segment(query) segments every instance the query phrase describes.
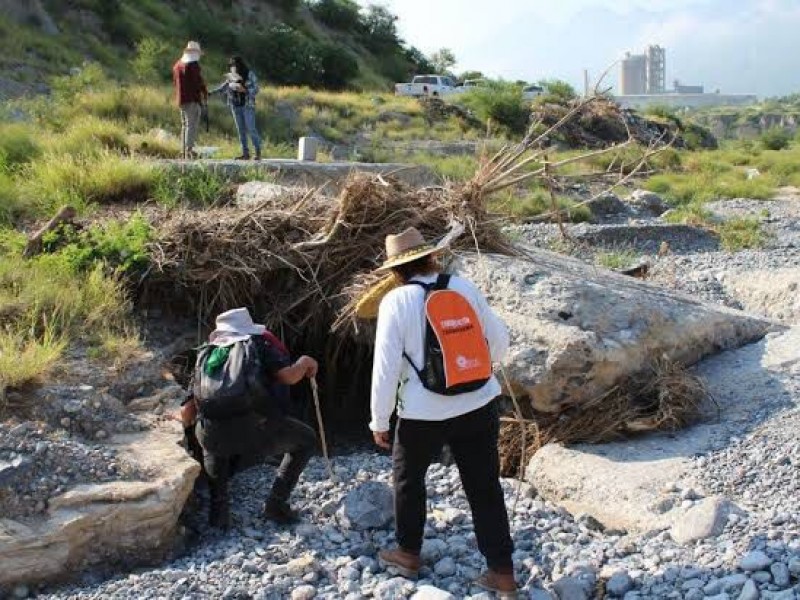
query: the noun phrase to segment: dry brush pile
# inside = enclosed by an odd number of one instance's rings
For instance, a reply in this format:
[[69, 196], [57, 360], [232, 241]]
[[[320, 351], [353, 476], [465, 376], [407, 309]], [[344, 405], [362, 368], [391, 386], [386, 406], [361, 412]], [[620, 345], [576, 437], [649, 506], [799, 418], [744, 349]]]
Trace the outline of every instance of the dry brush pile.
[[[673, 139], [673, 145], [678, 148], [687, 147], [689, 133], [695, 138], [692, 142], [704, 148], [717, 148], [717, 141], [709, 131], [697, 126], [688, 126], [676, 117], [664, 118], [648, 118], [630, 110], [623, 109], [611, 99], [601, 96], [591, 103], [577, 103], [582, 106], [577, 113], [544, 141], [548, 145], [557, 143], [570, 148], [605, 148], [611, 145], [622, 143], [632, 137], [640, 144], [649, 145], [655, 140], [669, 138]], [[534, 118], [546, 126], [553, 125], [575, 108], [576, 104], [568, 105], [552, 103], [537, 105], [534, 111]]]
[[[216, 312], [243, 305], [251, 306], [256, 316], [298, 349], [323, 358], [326, 412], [341, 423], [358, 423], [362, 429], [368, 405], [368, 384], [371, 365], [370, 326], [358, 320], [354, 307], [365, 291], [380, 281], [373, 269], [381, 262], [385, 236], [415, 225], [429, 239], [436, 240], [461, 223], [465, 232], [453, 242], [452, 249], [525, 256], [525, 251], [516, 247], [502, 235], [503, 216], [489, 213], [486, 200], [491, 194], [534, 178], [554, 187], [559, 183], [559, 167], [628, 145], [635, 147], [633, 135], [619, 145], [555, 163], [548, 163], [541, 141], [562, 127], [597, 99], [589, 99], [551, 125], [536, 124], [522, 142], [483, 159], [473, 179], [465, 184], [415, 190], [389, 177], [353, 175], [335, 200], [314, 192], [264, 202], [256, 207], [177, 212], [162, 223], [152, 248], [153, 266], [145, 285], [145, 297], [157, 302], [183, 305], [197, 314], [203, 325], [210, 325]], [[578, 414], [559, 417], [557, 428], [551, 423], [528, 424], [524, 434], [520, 424], [505, 427], [503, 442], [507, 473], [520, 458], [522, 445], [528, 456], [541, 442], [555, 439], [565, 441], [603, 439], [607, 424], [594, 418], [612, 405], [619, 407], [619, 398], [610, 396]], [[641, 165], [665, 143], [661, 137], [641, 150]], [[611, 429], [631, 420], [631, 409], [622, 407], [622, 415]], [[687, 415], [695, 408], [677, 405], [676, 412]], [[653, 415], [670, 403], [668, 397], [654, 408]], [[664, 418], [658, 427], [673, 426], [676, 422]], [[574, 426], [564, 428], [564, 419]]]
[[709, 399], [713, 400], [703, 380], [679, 364], [666, 359], [657, 359], [638, 375], [620, 383], [599, 397], [555, 415], [539, 413], [521, 423], [519, 419], [507, 420], [502, 423], [500, 453], [503, 472], [509, 475], [516, 474], [525, 457], [530, 457], [541, 447], [552, 442], [575, 443], [599, 443], [617, 440], [627, 435], [650, 431], [673, 431], [683, 428], [702, 417]]

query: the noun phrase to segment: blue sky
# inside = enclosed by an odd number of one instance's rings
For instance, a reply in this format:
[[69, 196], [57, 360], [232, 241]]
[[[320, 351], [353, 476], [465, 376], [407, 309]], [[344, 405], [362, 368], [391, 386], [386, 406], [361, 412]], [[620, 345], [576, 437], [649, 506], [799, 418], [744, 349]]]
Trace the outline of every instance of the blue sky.
[[[530, 80], [557, 77], [582, 85], [583, 69], [587, 67], [593, 80], [627, 51], [641, 51], [648, 43], [659, 43], [667, 48], [668, 82], [679, 79], [686, 84], [704, 84], [707, 90], [770, 96], [800, 91], [800, 0], [574, 0], [381, 0], [383, 4], [400, 17], [399, 26], [402, 37], [428, 54], [441, 47], [451, 47], [459, 60], [458, 69], [478, 69], [492, 76]], [[614, 68], [606, 81], [609, 86], [616, 85], [618, 69]]]

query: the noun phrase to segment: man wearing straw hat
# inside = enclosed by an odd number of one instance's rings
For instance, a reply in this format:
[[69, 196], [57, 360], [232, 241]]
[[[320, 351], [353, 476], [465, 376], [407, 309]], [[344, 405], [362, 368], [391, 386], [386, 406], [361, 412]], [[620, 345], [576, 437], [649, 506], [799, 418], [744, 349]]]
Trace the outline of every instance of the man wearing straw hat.
[[209, 335], [209, 344], [213, 349], [208, 362], [224, 362], [227, 352], [234, 344], [252, 339], [256, 344], [260, 364], [269, 383], [269, 398], [258, 399], [251, 413], [223, 419], [205, 418], [201, 409], [196, 428], [197, 438], [203, 450], [203, 465], [208, 476], [211, 500], [209, 524], [226, 529], [229, 525], [228, 481], [236, 470], [258, 463], [265, 457], [284, 454], [271, 490], [264, 507], [264, 517], [280, 524], [292, 524], [299, 520], [298, 514], [291, 509], [288, 502], [291, 494], [316, 447], [316, 435], [313, 429], [304, 423], [288, 416], [289, 386], [316, 377], [318, 366], [313, 358], [302, 356], [294, 363], [290, 362], [288, 350], [264, 325], [254, 323], [247, 308], [238, 308], [220, 314], [216, 320], [216, 329]]
[[[393, 463], [397, 548], [379, 553], [381, 563], [407, 577], [416, 577], [421, 566], [420, 554], [426, 517], [426, 471], [445, 445], [449, 447], [459, 470], [462, 484], [471, 508], [478, 546], [488, 563], [488, 571], [474, 583], [483, 588], [504, 595], [513, 595], [517, 590], [512, 559], [513, 546], [503, 492], [499, 482], [500, 471], [498, 451], [499, 417], [495, 401], [501, 392], [500, 384], [491, 372], [491, 363], [501, 360], [508, 350], [509, 338], [506, 326], [491, 309], [481, 292], [470, 282], [455, 276], [443, 276], [434, 256], [442, 247], [428, 243], [417, 229], [410, 228], [398, 235], [389, 235], [386, 240], [387, 259], [380, 269], [392, 272], [401, 285], [388, 293], [379, 306], [372, 383], [370, 428], [377, 446], [393, 450]], [[486, 352], [486, 378], [472, 386], [472, 390], [448, 395], [432, 392], [423, 365], [429, 364], [426, 348], [431, 320], [429, 309], [432, 290], [441, 290], [442, 286], [464, 298], [481, 325], [476, 333]], [[390, 438], [390, 419], [396, 407], [398, 416], [393, 445]]]
[[203, 78], [199, 62], [202, 53], [200, 45], [197, 41], [189, 41], [181, 57], [173, 67], [173, 79], [176, 96], [176, 102], [180, 109], [182, 128], [181, 135], [184, 159], [195, 157], [194, 148], [201, 116], [203, 104], [207, 101], [208, 93], [206, 84]]

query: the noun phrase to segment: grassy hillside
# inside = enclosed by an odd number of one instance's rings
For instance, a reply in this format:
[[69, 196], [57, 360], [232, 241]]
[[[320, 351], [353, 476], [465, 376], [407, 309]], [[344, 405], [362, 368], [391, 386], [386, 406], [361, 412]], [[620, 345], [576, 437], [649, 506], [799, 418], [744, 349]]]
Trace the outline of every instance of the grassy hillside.
[[88, 61], [97, 62], [114, 78], [124, 81], [138, 80], [152, 84], [169, 79], [170, 69], [188, 39], [198, 40], [207, 52], [203, 62], [212, 80], [225, 71], [226, 57], [240, 53], [266, 81], [287, 85], [305, 85], [328, 88], [381, 89], [428, 65], [420, 53], [402, 42], [397, 34], [394, 15], [379, 7], [360, 8], [351, 0], [194, 0], [32, 0], [28, 2], [0, 0], [0, 98], [46, 85], [52, 76], [62, 75]]

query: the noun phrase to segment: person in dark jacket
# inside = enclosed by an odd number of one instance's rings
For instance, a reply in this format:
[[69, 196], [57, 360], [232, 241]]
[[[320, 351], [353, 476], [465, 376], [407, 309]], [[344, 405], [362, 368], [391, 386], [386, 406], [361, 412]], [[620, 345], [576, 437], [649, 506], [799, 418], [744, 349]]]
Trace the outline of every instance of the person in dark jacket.
[[180, 59], [174, 64], [172, 72], [177, 104], [180, 110], [182, 127], [181, 132], [183, 159], [195, 158], [194, 148], [203, 106], [207, 99], [208, 93], [199, 62], [202, 52], [198, 42], [189, 41]]
[[271, 393], [249, 414], [222, 420], [199, 418], [195, 429], [197, 440], [202, 448], [204, 469], [208, 477], [210, 494], [209, 525], [226, 529], [230, 523], [229, 498], [229, 479], [238, 470], [255, 464], [275, 455], [284, 455], [273, 484], [271, 492], [264, 505], [264, 516], [283, 525], [299, 522], [299, 514], [289, 506], [289, 498], [307, 464], [314, 453], [317, 441], [315, 431], [304, 423], [288, 416], [290, 398], [289, 387], [307, 378], [316, 377], [318, 363], [311, 357], [302, 356], [295, 362], [291, 362], [287, 348], [262, 325], [254, 324], [247, 308], [239, 308], [220, 314], [216, 320], [216, 328], [209, 338], [211, 346], [225, 347], [251, 338], [255, 340]]
[[225, 93], [226, 101], [232, 112], [241, 144], [241, 154], [236, 160], [246, 160], [250, 158], [250, 152], [248, 142], [248, 136], [252, 142], [255, 153], [255, 160], [261, 160], [261, 153], [262, 141], [257, 128], [255, 107], [258, 90], [258, 83], [255, 73], [249, 68], [241, 57], [235, 56], [229, 60], [229, 72], [226, 76], [226, 80], [219, 86], [211, 91], [211, 93]]

